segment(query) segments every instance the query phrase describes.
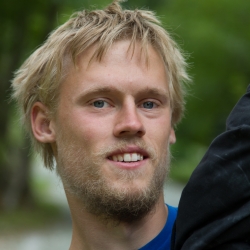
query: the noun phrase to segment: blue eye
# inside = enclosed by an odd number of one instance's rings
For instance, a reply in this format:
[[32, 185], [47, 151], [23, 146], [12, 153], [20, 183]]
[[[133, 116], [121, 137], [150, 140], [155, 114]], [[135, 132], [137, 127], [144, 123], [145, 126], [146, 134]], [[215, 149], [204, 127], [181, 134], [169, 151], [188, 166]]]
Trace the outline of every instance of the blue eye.
[[105, 106], [105, 102], [102, 100], [98, 100], [93, 102], [93, 106], [97, 108], [103, 108]]
[[154, 108], [155, 104], [154, 102], [148, 101], [143, 103], [143, 108], [147, 109], [151, 109]]

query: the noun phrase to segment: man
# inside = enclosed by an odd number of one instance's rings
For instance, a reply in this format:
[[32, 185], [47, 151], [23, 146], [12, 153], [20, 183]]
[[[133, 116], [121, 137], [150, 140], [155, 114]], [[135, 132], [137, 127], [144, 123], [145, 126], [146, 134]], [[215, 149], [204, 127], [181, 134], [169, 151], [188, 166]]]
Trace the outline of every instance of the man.
[[52, 169], [54, 158], [57, 165], [56, 169], [62, 180], [72, 216], [73, 230], [70, 250], [83, 249], [170, 249], [171, 230], [177, 214], [176, 208], [166, 205], [163, 198], [163, 184], [169, 169], [170, 156], [169, 145], [175, 142], [174, 127], [181, 118], [183, 110], [183, 82], [189, 80], [186, 70], [186, 63], [177, 46], [152, 12], [140, 10], [122, 10], [118, 0], [116, 0], [104, 10], [84, 11], [75, 14], [70, 20], [53, 32], [45, 43], [32, 54], [17, 72], [13, 82], [14, 95], [21, 109], [24, 121], [30, 133], [34, 146], [42, 154], [45, 166]]

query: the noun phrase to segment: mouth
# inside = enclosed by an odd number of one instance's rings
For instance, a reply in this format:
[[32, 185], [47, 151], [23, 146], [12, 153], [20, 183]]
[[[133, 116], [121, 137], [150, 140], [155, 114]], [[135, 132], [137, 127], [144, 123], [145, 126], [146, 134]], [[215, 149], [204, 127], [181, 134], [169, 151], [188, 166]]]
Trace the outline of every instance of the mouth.
[[140, 148], [136, 147], [129, 147], [127, 148], [122, 150], [118, 150], [114, 152], [113, 152], [107, 157], [109, 161], [110, 160], [116, 162], [123, 162], [127, 163], [134, 162], [138, 162], [143, 161], [149, 157], [148, 153], [144, 150]]
[[133, 153], [124, 153], [113, 155], [108, 157], [108, 159], [116, 162], [133, 162], [142, 161], [147, 158], [145, 157], [147, 156], [143, 156], [142, 154], [135, 152]]

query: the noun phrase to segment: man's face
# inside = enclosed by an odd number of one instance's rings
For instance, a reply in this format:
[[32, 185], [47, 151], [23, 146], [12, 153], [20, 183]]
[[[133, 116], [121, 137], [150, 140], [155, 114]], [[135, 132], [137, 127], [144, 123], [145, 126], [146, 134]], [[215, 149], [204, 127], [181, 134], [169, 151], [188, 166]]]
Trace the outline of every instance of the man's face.
[[175, 143], [175, 135], [171, 125], [171, 112], [168, 85], [168, 78], [161, 58], [153, 48], [149, 46], [149, 64], [145, 64], [145, 59], [140, 52], [140, 43], [137, 44], [134, 53], [128, 52], [129, 41], [114, 42], [111, 48], [100, 62], [95, 60], [88, 63], [96, 48], [92, 47], [79, 57], [76, 68], [72, 68], [65, 81], [61, 86], [58, 109], [55, 119], [55, 123], [58, 172], [62, 179], [67, 194], [81, 200], [86, 208], [91, 212], [97, 215], [109, 216], [119, 220], [129, 221], [144, 215], [149, 212], [159, 199], [168, 167], [168, 161], [170, 157], [168, 151], [169, 144]]

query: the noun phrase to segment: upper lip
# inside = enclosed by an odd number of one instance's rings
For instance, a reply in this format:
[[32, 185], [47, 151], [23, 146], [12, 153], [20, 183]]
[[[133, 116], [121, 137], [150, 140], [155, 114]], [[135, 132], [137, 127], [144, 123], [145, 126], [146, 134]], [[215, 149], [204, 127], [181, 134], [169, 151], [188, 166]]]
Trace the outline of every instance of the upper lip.
[[120, 149], [113, 151], [109, 154], [108, 153], [108, 157], [110, 157], [116, 155], [128, 153], [136, 153], [140, 154], [145, 157], [149, 157], [149, 155], [147, 151], [139, 147], [135, 146], [128, 146], [128, 147]]

